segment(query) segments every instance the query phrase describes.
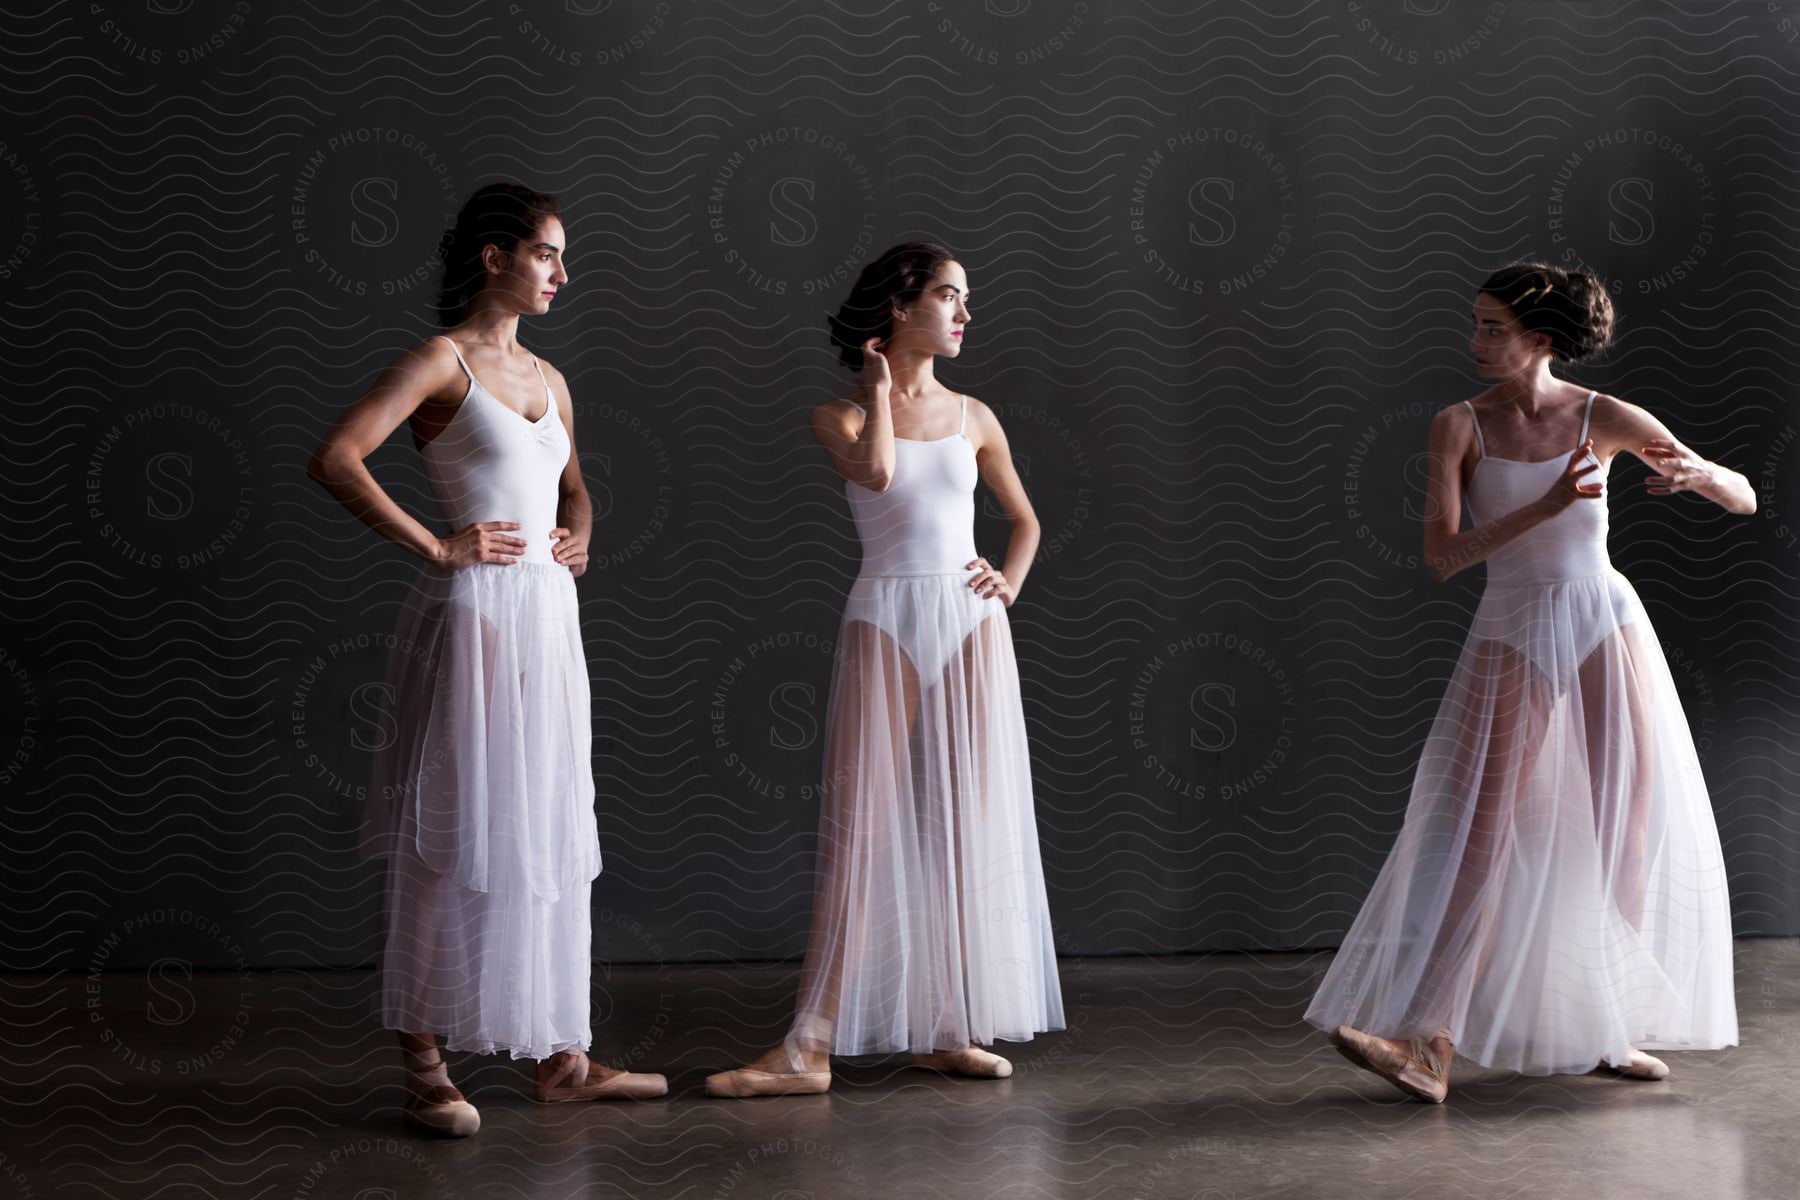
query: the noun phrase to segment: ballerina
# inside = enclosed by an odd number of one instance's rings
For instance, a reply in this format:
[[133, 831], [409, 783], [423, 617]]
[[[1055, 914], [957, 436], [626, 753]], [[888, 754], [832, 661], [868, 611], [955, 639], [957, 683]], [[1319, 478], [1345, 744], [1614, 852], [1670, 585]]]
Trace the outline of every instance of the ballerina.
[[[396, 1032], [408, 1075], [407, 1120], [435, 1134], [464, 1137], [479, 1130], [479, 1113], [451, 1083], [434, 1038], [441, 1032], [447, 1048], [537, 1059], [535, 1097], [544, 1102], [663, 1096], [666, 1080], [589, 1063], [590, 885], [600, 868], [590, 756], [590, 697], [573, 580], [586, 570], [592, 511], [574, 450], [572, 408], [564, 376], [518, 345], [519, 317], [545, 313], [568, 276], [563, 260], [564, 231], [554, 197], [502, 182], [476, 191], [439, 247], [446, 270], [438, 314], [447, 331], [400, 354], [368, 392], [345, 410], [314, 455], [308, 472], [363, 522], [426, 561], [403, 606], [389, 673], [399, 737], [378, 753], [361, 848], [386, 862], [379, 1017]], [[376, 482], [363, 462], [405, 420], [453, 533], [439, 538], [403, 510]]]
[[[1453, 1054], [1531, 1075], [1585, 1073], [1603, 1064], [1632, 1079], [1665, 1079], [1668, 1065], [1644, 1050], [1724, 1048], [1737, 1042], [1728, 885], [1713, 813], [1685, 718], [1653, 627], [1636, 593], [1607, 557], [1607, 470], [1621, 451], [1649, 464], [1652, 495], [1697, 494], [1736, 514], [1755, 511], [1754, 490], [1741, 474], [1700, 458], [1644, 409], [1556, 378], [1552, 363], [1578, 361], [1610, 344], [1614, 315], [1605, 286], [1590, 273], [1525, 261], [1495, 271], [1475, 296], [1473, 350], [1479, 372], [1497, 382], [1477, 398], [1440, 410], [1431, 427], [1425, 554], [1436, 581], [1485, 560], [1489, 576], [1466, 642], [1425, 745], [1398, 840], [1305, 1015], [1352, 1061], [1423, 1101], [1445, 1099]], [[1475, 527], [1458, 530], [1465, 496]]]
[[[828, 702], [817, 891], [795, 1020], [783, 1043], [744, 1067], [708, 1077], [707, 1092], [723, 1097], [818, 1093], [830, 1087], [829, 1056], [912, 1051], [913, 1065], [968, 1077], [1005, 1078], [1012, 1064], [980, 1046], [997, 1039], [1023, 1041], [1064, 1023], [1033, 812], [1029, 757], [1007, 610], [1016, 600], [1038, 544], [1040, 529], [993, 411], [936, 380], [934, 361], [958, 356], [969, 317], [965, 268], [940, 244], [926, 242], [897, 245], [867, 266], [830, 328], [843, 364], [862, 374], [854, 395], [819, 405], [811, 426], [843, 480], [864, 556], [843, 615]], [[974, 552], [974, 490], [978, 475], [996, 495], [1013, 528], [1002, 570]]]

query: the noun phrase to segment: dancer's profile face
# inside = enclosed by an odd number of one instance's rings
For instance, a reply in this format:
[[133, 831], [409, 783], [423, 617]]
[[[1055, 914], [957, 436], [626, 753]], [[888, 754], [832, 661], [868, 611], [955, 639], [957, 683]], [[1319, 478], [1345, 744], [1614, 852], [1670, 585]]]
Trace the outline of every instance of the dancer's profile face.
[[1545, 335], [1524, 330], [1510, 308], [1496, 297], [1483, 292], [1476, 295], [1473, 313], [1474, 325], [1471, 347], [1479, 375], [1491, 378], [1505, 378], [1535, 370], [1538, 360], [1549, 353], [1549, 338]]
[[509, 254], [491, 246], [487, 251], [491, 272], [485, 288], [497, 294], [510, 310], [522, 314], [540, 314], [549, 311], [555, 294], [570, 278], [564, 264], [565, 231], [559, 219], [552, 217], [546, 219], [533, 237], [521, 240]]
[[952, 261], [943, 265], [918, 297], [895, 313], [889, 339], [883, 347], [884, 353], [908, 350], [955, 358], [962, 349], [964, 328], [970, 321], [967, 278], [962, 264]]

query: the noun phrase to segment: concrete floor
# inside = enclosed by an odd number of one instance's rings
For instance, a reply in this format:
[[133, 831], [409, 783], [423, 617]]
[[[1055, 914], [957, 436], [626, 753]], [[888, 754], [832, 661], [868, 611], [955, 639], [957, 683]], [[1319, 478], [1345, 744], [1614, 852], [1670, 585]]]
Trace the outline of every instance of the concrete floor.
[[538, 1106], [529, 1099], [529, 1063], [450, 1054], [452, 1077], [482, 1110], [483, 1131], [464, 1143], [422, 1139], [402, 1124], [398, 1054], [372, 1020], [372, 971], [183, 972], [176, 966], [92, 975], [74, 972], [0, 979], [7, 1031], [0, 1194], [9, 1197], [301, 1198], [524, 1197], [836, 1198], [1177, 1197], [1187, 1200], [1378, 1197], [1791, 1198], [1800, 1189], [1800, 940], [1742, 940], [1736, 947], [1742, 1046], [1721, 1052], [1668, 1054], [1670, 1080], [1643, 1084], [1604, 1074], [1531, 1080], [1458, 1063], [1448, 1104], [1422, 1106], [1351, 1068], [1298, 1018], [1329, 956], [1308, 954], [1064, 960], [1069, 1030], [998, 1048], [1017, 1065], [1009, 1081], [951, 1081], [889, 1060], [843, 1061], [829, 1095], [743, 1102], [705, 1099], [700, 1080], [778, 1038], [792, 1005], [793, 967], [595, 967], [596, 1059], [671, 1074], [672, 1097], [651, 1103]]

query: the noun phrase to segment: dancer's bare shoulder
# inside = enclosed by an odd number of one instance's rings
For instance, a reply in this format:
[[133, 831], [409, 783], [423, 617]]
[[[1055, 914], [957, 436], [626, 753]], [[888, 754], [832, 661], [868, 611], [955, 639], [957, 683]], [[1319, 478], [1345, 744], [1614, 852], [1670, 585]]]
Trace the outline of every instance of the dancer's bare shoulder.
[[810, 425], [816, 437], [822, 442], [831, 444], [827, 439], [852, 441], [859, 435], [865, 420], [865, 413], [854, 393], [826, 401], [815, 406], [810, 412]]
[[376, 386], [399, 386], [416, 393], [423, 402], [458, 405], [467, 392], [468, 380], [457, 357], [457, 351], [443, 335], [434, 335], [402, 350], [385, 371]]
[[1006, 438], [999, 418], [992, 408], [974, 396], [965, 396], [968, 405], [965, 433], [979, 456], [988, 446], [1006, 447]]
[[1477, 401], [1463, 402], [1459, 401], [1439, 408], [1433, 415], [1428, 434], [1429, 450], [1456, 462], [1472, 457], [1476, 446], [1476, 417], [1469, 406]]
[[1642, 453], [1652, 443], [1667, 442], [1684, 451], [1692, 453], [1668, 428], [1659, 418], [1640, 406], [1611, 395], [1596, 394], [1590, 424], [1590, 436], [1595, 440], [1595, 454], [1606, 462], [1616, 453], [1624, 451], [1654, 466], [1658, 465]]

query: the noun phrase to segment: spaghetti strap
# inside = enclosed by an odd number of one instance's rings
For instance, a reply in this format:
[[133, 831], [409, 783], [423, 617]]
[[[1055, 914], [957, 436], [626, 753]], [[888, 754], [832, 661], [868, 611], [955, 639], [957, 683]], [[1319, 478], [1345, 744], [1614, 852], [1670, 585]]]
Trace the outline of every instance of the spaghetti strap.
[[471, 382], [474, 382], [474, 377], [470, 368], [456, 343], [446, 335], [435, 335], [450, 344], [456, 356], [459, 363]]
[[546, 414], [554, 408], [555, 402], [554, 394], [547, 380], [536, 357], [532, 356], [533, 365], [539, 375], [546, 392], [547, 402]]
[[1487, 457], [1483, 436], [1475, 410], [1471, 402], [1466, 400], [1461, 402], [1469, 409], [1479, 452], [1483, 458]]
[[1577, 448], [1586, 440], [1591, 416], [1591, 412], [1597, 392], [1591, 390], [1587, 398], [1581, 430], [1576, 441]]
[[963, 435], [966, 428], [966, 420], [968, 400], [967, 395], [961, 396], [962, 402], [961, 418], [959, 422], [958, 436]]

